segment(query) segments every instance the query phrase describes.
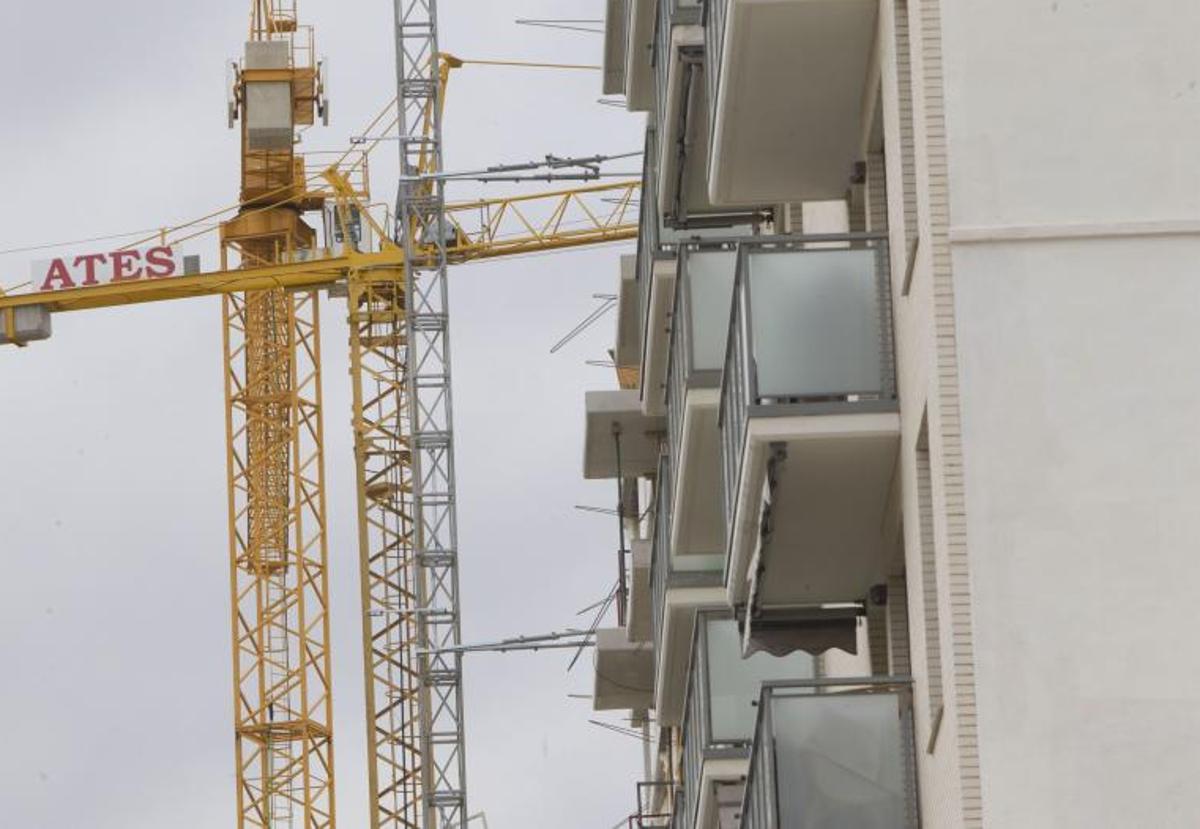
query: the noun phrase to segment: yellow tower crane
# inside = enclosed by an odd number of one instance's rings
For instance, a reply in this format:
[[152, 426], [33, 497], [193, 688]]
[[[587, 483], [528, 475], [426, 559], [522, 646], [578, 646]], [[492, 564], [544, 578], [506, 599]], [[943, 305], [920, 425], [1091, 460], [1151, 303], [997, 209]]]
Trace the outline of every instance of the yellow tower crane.
[[[229, 119], [241, 134], [240, 198], [232, 216], [219, 224], [220, 269], [206, 273], [184, 267], [177, 244], [200, 235], [194, 228], [224, 211], [161, 233], [154, 248], [55, 260], [28, 293], [0, 294], [0, 343], [22, 346], [50, 336], [52, 315], [64, 312], [215, 295], [222, 297], [238, 827], [335, 827], [335, 802], [319, 313], [320, 290], [347, 297], [351, 375], [372, 827], [449, 829], [426, 802], [437, 785], [432, 733], [429, 638], [422, 616], [430, 591], [419, 559], [414, 497], [414, 427], [409, 266], [424, 267], [440, 256], [451, 264], [636, 238], [637, 181], [439, 205], [444, 238], [434, 239], [415, 221], [398, 229], [408, 250], [390, 237], [391, 213], [370, 204], [367, 156], [380, 140], [329, 159], [296, 153], [297, 129], [312, 125], [329, 110], [311, 28], [299, 25], [295, 0], [253, 0], [244, 58], [235, 68]], [[414, 71], [432, 80], [436, 91], [408, 126], [418, 147], [427, 147], [440, 119], [449, 72], [464, 62], [433, 50]], [[411, 198], [429, 197], [440, 159], [417, 151]], [[366, 129], [369, 134], [385, 122], [391, 106]], [[318, 213], [324, 235], [304, 220]], [[398, 111], [385, 132], [404, 119]]]

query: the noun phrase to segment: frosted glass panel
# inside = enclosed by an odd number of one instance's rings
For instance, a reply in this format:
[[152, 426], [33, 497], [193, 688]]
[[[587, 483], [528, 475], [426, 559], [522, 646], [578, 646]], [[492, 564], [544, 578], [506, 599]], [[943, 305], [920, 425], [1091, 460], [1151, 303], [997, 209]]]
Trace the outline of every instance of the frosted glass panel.
[[759, 394], [765, 397], [796, 397], [878, 392], [882, 390], [880, 318], [874, 250], [839, 250], [749, 253], [752, 325]]
[[828, 827], [854, 827], [858, 829], [898, 829], [907, 825], [906, 793], [899, 702], [895, 695], [774, 697], [771, 711], [781, 825], [790, 829], [824, 829]]
[[764, 681], [790, 679], [808, 679], [813, 677], [813, 657], [803, 652], [796, 652], [785, 657], [776, 657], [760, 651], [747, 659], [741, 658], [741, 644], [735, 620], [730, 619], [707, 619], [706, 623], [708, 680], [711, 730], [710, 741], [720, 743], [750, 741], [753, 737], [757, 715], [756, 704]]
[[672, 570], [679, 572], [687, 572], [718, 573], [723, 571], [725, 563], [725, 553], [718, 553], [714, 554], [676, 554], [672, 559]]
[[737, 256], [735, 251], [697, 251], [688, 253], [686, 262], [691, 314], [692, 370], [721, 370], [724, 365]]

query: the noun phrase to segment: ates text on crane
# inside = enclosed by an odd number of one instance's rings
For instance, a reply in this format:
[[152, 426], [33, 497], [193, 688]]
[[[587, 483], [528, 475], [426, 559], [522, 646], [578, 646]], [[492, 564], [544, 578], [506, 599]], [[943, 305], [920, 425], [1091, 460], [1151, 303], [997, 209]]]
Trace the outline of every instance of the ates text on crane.
[[113, 251], [66, 256], [34, 262], [32, 266], [32, 283], [34, 291], [45, 292], [108, 284], [167, 278], [185, 273], [185, 258], [176, 246], [161, 245], [142, 249], [129, 248]]

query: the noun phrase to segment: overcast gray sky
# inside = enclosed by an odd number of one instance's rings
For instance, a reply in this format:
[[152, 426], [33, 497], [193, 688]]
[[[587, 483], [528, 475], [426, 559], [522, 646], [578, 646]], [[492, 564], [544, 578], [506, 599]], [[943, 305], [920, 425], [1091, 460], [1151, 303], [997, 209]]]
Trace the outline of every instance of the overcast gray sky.
[[[0, 809], [6, 825], [23, 829], [143, 829], [232, 826], [234, 815], [228, 576], [219, 300], [211, 299], [56, 317], [52, 341], [0, 354], [0, 730]], [[121, 0], [40, 4], [0, 0], [5, 111], [0, 130], [6, 198], [0, 206], [0, 249], [156, 227], [198, 216], [237, 198], [238, 136], [225, 128], [224, 60], [239, 54], [249, 0]], [[580, 480], [583, 390], [613, 386], [609, 372], [582, 364], [609, 346], [613, 322], [606, 320], [557, 356], [548, 347], [594, 307], [591, 293], [613, 290], [621, 246], [461, 267], [452, 276], [464, 635], [469, 642], [578, 624], [575, 612], [602, 596], [614, 573], [615, 528], [608, 519], [572, 510], [573, 503], [611, 505], [612, 487]], [[641, 752], [638, 742], [589, 725], [590, 703], [566, 695], [591, 692], [590, 658], [567, 675], [567, 654], [469, 656], [466, 677], [470, 800], [494, 827], [611, 827], [631, 808]], [[599, 104], [599, 74], [464, 68], [453, 78], [446, 118], [447, 162], [457, 168], [558, 154], [640, 150], [640, 119]], [[344, 827], [366, 826], [364, 730], [344, 305], [323, 301], [339, 819]], [[301, 17], [317, 26], [319, 51], [331, 60], [334, 125], [305, 136], [309, 149], [340, 148], [394, 93], [390, 0], [300, 0]], [[601, 17], [600, 0], [440, 0], [444, 49], [464, 57], [597, 63], [599, 36], [516, 27], [515, 17]], [[22, 282], [38, 253], [0, 254], [0, 285]], [[376, 198], [392, 199], [395, 161], [387, 148], [372, 162]], [[216, 250], [210, 241], [197, 250], [211, 267]]]

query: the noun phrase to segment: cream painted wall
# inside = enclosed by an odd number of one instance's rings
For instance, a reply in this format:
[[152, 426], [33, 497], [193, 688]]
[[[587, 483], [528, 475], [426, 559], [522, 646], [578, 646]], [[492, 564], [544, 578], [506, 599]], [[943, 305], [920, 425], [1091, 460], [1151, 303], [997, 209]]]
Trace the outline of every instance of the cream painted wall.
[[[984, 824], [990, 827], [1192, 827], [1200, 825], [1200, 790], [1191, 778], [1200, 761], [1200, 659], [1181, 634], [1200, 621], [1191, 593], [1200, 571], [1200, 444], [1191, 432], [1200, 421], [1200, 384], [1192, 382], [1200, 347], [1200, 237], [1177, 231], [1200, 226], [1200, 169], [1195, 149], [1200, 133], [1200, 4], [1190, 0], [1132, 3], [1125, 0], [942, 0], [953, 273]], [[1020, 241], [1028, 235], [1081, 237], [1071, 241]]]
[[952, 209], [956, 226], [1115, 221], [1194, 217], [1200, 216], [1200, 165], [1195, 160], [1200, 134], [1200, 50], [1195, 47], [1200, 25], [1200, 4], [1192, 0], [1004, 0], [943, 0], [947, 129], [950, 149]]
[[1195, 382], [1200, 343], [1200, 239], [1045, 242], [961, 247], [955, 253], [968, 521], [974, 594], [975, 642], [985, 813], [989, 827], [1192, 827], [1200, 825], [1200, 789], [1194, 782], [1200, 763], [1200, 655], [1186, 633], [1200, 621], [1194, 591], [1200, 580], [1200, 383]]

